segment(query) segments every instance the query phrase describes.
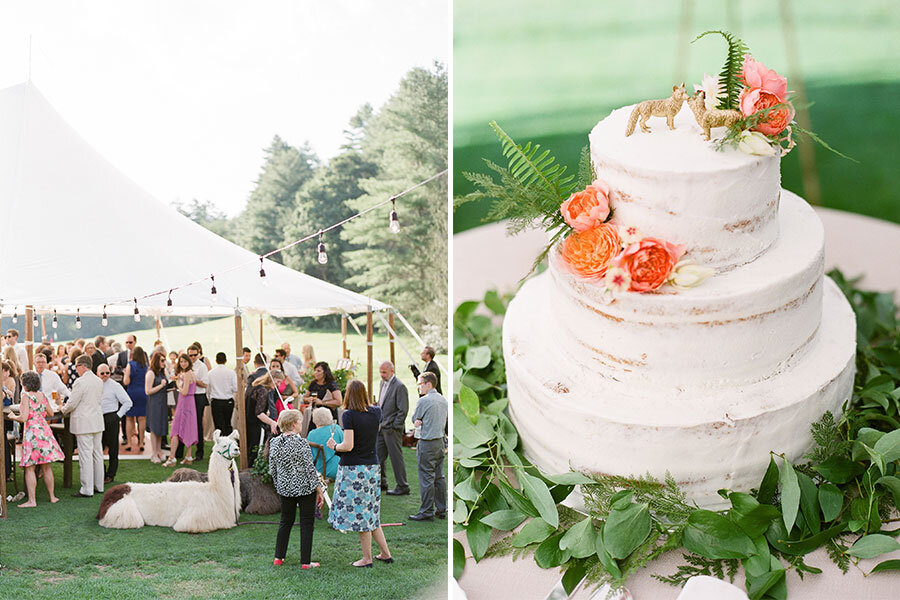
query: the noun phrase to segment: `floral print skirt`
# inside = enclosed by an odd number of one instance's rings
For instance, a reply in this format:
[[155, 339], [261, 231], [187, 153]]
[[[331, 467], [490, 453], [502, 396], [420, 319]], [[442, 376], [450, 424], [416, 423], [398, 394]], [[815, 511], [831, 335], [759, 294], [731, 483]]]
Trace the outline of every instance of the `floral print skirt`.
[[338, 466], [331, 508], [328, 519], [329, 523], [336, 529], [343, 531], [370, 532], [380, 527], [380, 466], [376, 465], [366, 465]]

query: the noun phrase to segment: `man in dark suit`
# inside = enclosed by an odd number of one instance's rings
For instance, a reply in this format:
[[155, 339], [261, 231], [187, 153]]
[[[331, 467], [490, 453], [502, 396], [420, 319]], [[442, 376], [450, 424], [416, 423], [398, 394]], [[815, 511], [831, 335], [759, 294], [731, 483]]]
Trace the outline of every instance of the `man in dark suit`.
[[95, 375], [98, 369], [101, 364], [106, 364], [107, 362], [105, 353], [108, 348], [108, 344], [105, 337], [99, 334], [95, 339], [94, 343], [95, 351], [91, 357], [92, 359], [92, 371]]
[[[395, 377], [394, 366], [389, 360], [380, 365], [379, 370], [382, 381], [379, 402], [382, 412], [382, 417], [376, 444], [376, 452], [381, 468], [381, 488], [389, 495], [408, 495], [410, 492], [407, 480], [405, 463], [402, 452], [402, 437], [409, 408], [407, 388]], [[388, 490], [386, 471], [386, 461], [390, 458], [397, 486], [393, 490]]]
[[[435, 388], [438, 393], [442, 395], [441, 382], [441, 377], [440, 370], [437, 364], [434, 360], [436, 353], [433, 347], [425, 345], [420, 356], [425, 363], [424, 371], [434, 373], [437, 381]], [[421, 372], [416, 365], [411, 364], [410, 367], [412, 373], [417, 380]]]
[[255, 371], [250, 374], [247, 379], [247, 386], [245, 392], [245, 414], [247, 433], [247, 446], [249, 453], [249, 460], [251, 467], [256, 459], [259, 450], [253, 450], [259, 445], [260, 435], [262, 424], [257, 417], [255, 410], [255, 402], [250, 401], [251, 395], [252, 383], [258, 378], [267, 374], [264, 357], [258, 352], [254, 358], [254, 363]]

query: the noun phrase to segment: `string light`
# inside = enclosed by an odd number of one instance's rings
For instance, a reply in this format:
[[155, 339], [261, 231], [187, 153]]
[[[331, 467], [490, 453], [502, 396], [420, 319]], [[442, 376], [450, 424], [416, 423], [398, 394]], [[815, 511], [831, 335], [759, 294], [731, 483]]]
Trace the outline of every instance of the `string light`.
[[76, 329], [81, 329], [82, 327], [82, 323], [80, 317], [80, 309], [77, 309], [75, 324]]
[[108, 319], [106, 311], [106, 305], [104, 305], [101, 320], [101, 325], [105, 328], [108, 324]]
[[17, 308], [18, 307], [14, 307], [14, 312], [12, 318], [12, 322], [13, 324], [17, 324], [18, 321]]
[[52, 328], [54, 329], [58, 328], [58, 324], [57, 313], [56, 309], [54, 309], [53, 314], [53, 316], [51, 324]]
[[39, 323], [39, 319], [37, 313], [35, 313], [37, 312], [33, 313], [33, 327], [38, 327]]
[[137, 304], [137, 300], [135, 296], [134, 301], [134, 321], [136, 322], [140, 322], [141, 318], [138, 308]]
[[259, 258], [260, 262], [260, 266], [259, 273], [261, 283], [264, 287], [268, 287], [267, 285], [268, 281], [266, 277], [266, 273], [264, 267], [264, 259], [261, 255]]
[[319, 230], [318, 234], [319, 236], [319, 242], [317, 248], [317, 260], [319, 264], [323, 265], [327, 264], [328, 260], [325, 245], [323, 241], [323, 231]]
[[211, 295], [213, 296], [213, 300], [215, 301], [217, 294], [217, 288], [216, 290], [214, 275], [211, 274], [210, 276], [211, 282], [212, 280]]
[[174, 309], [173, 308], [173, 302], [171, 297], [172, 289], [170, 289], [168, 294], [167, 303], [167, 313], [172, 313]]
[[398, 234], [400, 231], [400, 224], [398, 216], [396, 209], [395, 202], [396, 198], [392, 197], [391, 200], [392, 205], [392, 209], [390, 213], [389, 222], [389, 230], [394, 234]]

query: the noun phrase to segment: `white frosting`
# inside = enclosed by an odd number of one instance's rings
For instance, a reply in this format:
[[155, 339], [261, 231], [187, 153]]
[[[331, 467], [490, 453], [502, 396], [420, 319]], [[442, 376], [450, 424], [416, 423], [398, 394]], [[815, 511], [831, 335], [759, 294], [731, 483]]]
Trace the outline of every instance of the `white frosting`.
[[812, 443], [808, 428], [828, 409], [837, 414], [852, 390], [855, 350], [855, 317], [846, 300], [831, 280], [824, 281], [824, 317], [804, 356], [772, 377], [739, 386], [711, 380], [708, 387], [680, 388], [661, 378], [653, 390], [609, 379], [583, 363], [570, 360], [575, 342], [568, 334], [561, 335], [553, 317], [553, 279], [546, 273], [526, 283], [508, 308], [503, 333], [511, 418], [517, 426], [527, 457], [548, 474], [573, 469], [591, 472], [636, 476], [648, 473], [660, 479], [669, 471], [693, 500], [704, 506], [719, 506], [723, 500], [715, 492], [721, 488], [746, 491], [759, 484], [769, 460], [769, 451], [784, 452], [790, 460], [798, 460]]
[[[675, 130], [668, 130], [664, 118], [650, 118], [651, 133], [642, 133], [638, 127], [629, 138], [624, 133], [632, 107], [617, 109], [595, 126], [589, 137], [592, 161], [597, 176], [610, 186], [610, 198], [615, 222], [639, 227], [644, 235], [686, 245], [689, 254], [698, 262], [724, 271], [746, 263], [762, 254], [779, 237], [777, 216], [780, 185], [779, 157], [752, 156], [729, 147], [717, 152], [711, 142], [705, 141], [686, 102], [675, 119]], [[724, 128], [713, 129], [713, 140], [724, 135]]]
[[551, 261], [552, 285], [550, 319], [555, 322], [566, 342], [562, 349], [570, 359], [590, 368], [600, 375], [637, 385], [657, 386], [660, 382], [679, 387], [716, 385], [721, 381], [746, 382], [768, 377], [803, 355], [821, 322], [824, 233], [819, 219], [804, 200], [784, 190], [779, 214], [781, 237], [762, 257], [743, 267], [714, 276], [696, 288], [677, 291], [666, 285], [654, 293], [614, 293], [611, 304], [597, 285], [582, 280], [561, 269], [556, 260]]

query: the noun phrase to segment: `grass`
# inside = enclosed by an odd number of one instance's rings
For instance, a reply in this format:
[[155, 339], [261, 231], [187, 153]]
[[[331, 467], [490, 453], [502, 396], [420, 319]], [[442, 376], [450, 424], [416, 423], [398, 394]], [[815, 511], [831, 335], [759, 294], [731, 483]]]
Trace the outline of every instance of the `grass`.
[[[330, 529], [324, 519], [316, 522], [312, 557], [323, 564], [318, 570], [299, 570], [299, 528], [293, 530], [285, 564], [279, 568], [272, 565], [277, 525], [251, 524], [204, 534], [179, 534], [169, 528], [147, 527], [135, 530], [112, 530], [99, 527], [95, 518], [101, 499], [73, 499], [70, 493], [77, 491], [78, 465], [74, 469], [74, 489], [62, 489], [62, 463], [53, 466], [60, 503], [51, 505], [42, 482], [38, 481], [36, 509], [18, 509], [11, 503], [9, 519], [0, 520], [0, 589], [4, 598], [92, 598], [96, 599], [217, 598], [267, 599], [272, 598], [357, 598], [362, 599], [447, 598], [447, 521], [412, 523], [407, 516], [418, 511], [419, 500], [414, 449], [404, 449], [411, 496], [382, 496], [381, 523], [405, 522], [403, 526], [384, 528], [395, 564], [377, 564], [371, 569], [355, 569], [348, 564], [361, 556], [358, 534], [342, 534]], [[143, 460], [120, 460], [117, 482], [151, 482], [165, 479], [171, 471]], [[241, 515], [240, 522], [277, 521], [280, 515]], [[206, 459], [195, 464], [196, 469], [207, 470]]]
[[[485, 2], [457, 0], [454, 4], [454, 196], [472, 190], [467, 181], [459, 175], [463, 171], [485, 171], [481, 156], [503, 163], [498, 144], [487, 123], [494, 118], [518, 141], [538, 141], [573, 169], [591, 128], [613, 108], [643, 99], [661, 97], [673, 82], [685, 80], [689, 88], [706, 73], [719, 73], [725, 45], [714, 37], [688, 45], [678, 37], [682, 3], [645, 0], [567, 3], [565, 8], [532, 0]], [[894, 57], [900, 52], [900, 5], [888, 0], [861, 0], [852, 4], [837, 0], [824, 0], [814, 3], [791, 2], [797, 32], [796, 43], [807, 90], [814, 130], [833, 146], [861, 162], [853, 164], [816, 147], [817, 167], [825, 206], [900, 222], [900, 205], [890, 185], [900, 154], [900, 141], [897, 137], [898, 115], [894, 107], [900, 81]], [[791, 83], [777, 0], [765, 0], [754, 3], [694, 3], [690, 36], [708, 29], [729, 29], [742, 36], [756, 57], [787, 76]], [[455, 233], [480, 225], [486, 210], [485, 204], [463, 206], [454, 213]], [[782, 163], [785, 188], [803, 193], [796, 150]], [[737, 8], [729, 14], [726, 4]]]

